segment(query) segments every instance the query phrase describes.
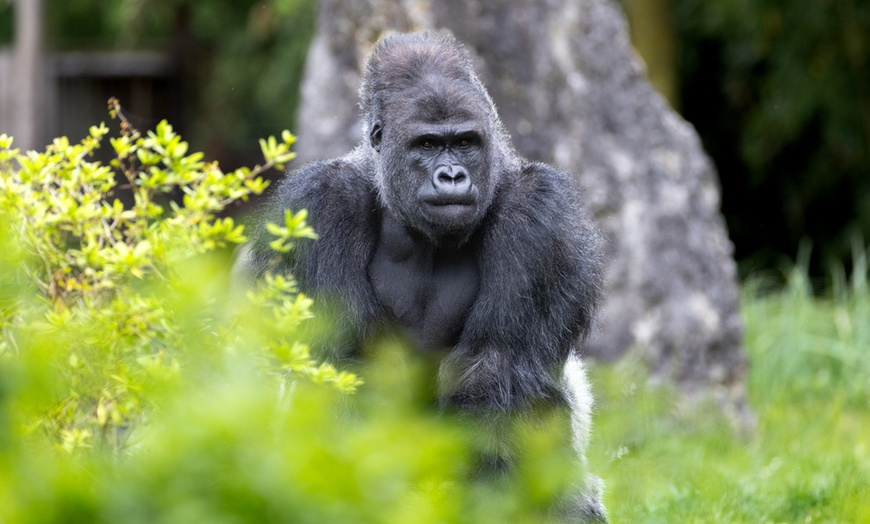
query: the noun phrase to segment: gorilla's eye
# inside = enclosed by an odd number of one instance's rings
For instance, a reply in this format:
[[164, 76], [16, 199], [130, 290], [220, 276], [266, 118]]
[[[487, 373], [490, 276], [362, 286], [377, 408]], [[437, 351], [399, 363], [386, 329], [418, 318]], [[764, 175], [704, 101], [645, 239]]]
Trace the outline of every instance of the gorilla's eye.
[[433, 140], [429, 139], [425, 139], [420, 143], [420, 147], [425, 150], [431, 150], [436, 148], [437, 147], [437, 143]]
[[458, 147], [463, 148], [467, 148], [471, 146], [472, 144], [470, 140], [466, 138], [465, 139], [461, 139], [458, 143]]

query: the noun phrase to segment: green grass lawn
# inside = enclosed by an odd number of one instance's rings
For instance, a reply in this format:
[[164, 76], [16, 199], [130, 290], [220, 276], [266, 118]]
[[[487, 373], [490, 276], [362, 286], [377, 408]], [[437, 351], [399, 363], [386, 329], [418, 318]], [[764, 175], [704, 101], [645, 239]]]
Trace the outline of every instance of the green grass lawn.
[[737, 523], [870, 523], [870, 295], [863, 280], [854, 283], [852, 289], [837, 291], [831, 299], [810, 298], [799, 275], [784, 293], [759, 296], [756, 285], [747, 286], [743, 306], [749, 360], [748, 399], [757, 419], [754, 430], [739, 432], [713, 409], [681, 409], [672, 392], [648, 388], [627, 363], [592, 370], [599, 399], [591, 460], [593, 469], [608, 482], [606, 501], [613, 522], [650, 523]]

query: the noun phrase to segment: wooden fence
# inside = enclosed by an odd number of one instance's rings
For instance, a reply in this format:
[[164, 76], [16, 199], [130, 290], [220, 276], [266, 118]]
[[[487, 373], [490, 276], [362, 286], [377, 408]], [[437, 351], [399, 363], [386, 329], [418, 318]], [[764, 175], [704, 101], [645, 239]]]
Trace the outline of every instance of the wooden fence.
[[[64, 135], [77, 141], [86, 135], [89, 126], [105, 120], [108, 124], [107, 101], [112, 95], [120, 100], [127, 114], [138, 128], [150, 128], [161, 118], [170, 119], [177, 127], [183, 127], [185, 114], [180, 72], [171, 56], [162, 53], [137, 51], [133, 52], [73, 52], [49, 54], [43, 58], [41, 73], [43, 81], [38, 83], [40, 92], [30, 99], [35, 100], [36, 110], [28, 112], [35, 117], [34, 144], [16, 144], [40, 149], [54, 137]], [[0, 132], [15, 135], [17, 129], [21, 127], [19, 110], [22, 97], [16, 79], [15, 56], [10, 49], [0, 49]]]

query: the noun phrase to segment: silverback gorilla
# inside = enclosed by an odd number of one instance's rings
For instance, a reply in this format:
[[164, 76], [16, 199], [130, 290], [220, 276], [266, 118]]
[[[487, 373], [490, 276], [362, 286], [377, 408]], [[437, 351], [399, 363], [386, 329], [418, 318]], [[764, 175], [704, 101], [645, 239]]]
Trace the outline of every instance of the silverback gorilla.
[[[523, 413], [535, 406], [570, 407], [574, 445], [583, 461], [590, 425], [591, 395], [575, 346], [588, 334], [601, 292], [603, 267], [600, 240], [579, 202], [572, 178], [560, 169], [519, 158], [465, 49], [449, 33], [391, 34], [378, 41], [365, 67], [359, 95], [366, 139], [342, 158], [307, 165], [280, 182], [265, 219], [277, 218], [285, 209], [307, 209], [320, 240], [301, 242], [287, 258], [270, 251], [265, 233], [257, 236], [239, 262], [250, 275], [280, 270], [293, 273], [304, 291], [327, 300], [339, 297], [343, 335], [329, 349], [338, 356], [358, 355], [367, 340], [385, 330], [400, 328], [420, 350], [442, 355], [437, 374], [437, 394], [442, 407], [484, 418]], [[580, 520], [604, 520], [597, 479], [592, 476], [569, 512]]]

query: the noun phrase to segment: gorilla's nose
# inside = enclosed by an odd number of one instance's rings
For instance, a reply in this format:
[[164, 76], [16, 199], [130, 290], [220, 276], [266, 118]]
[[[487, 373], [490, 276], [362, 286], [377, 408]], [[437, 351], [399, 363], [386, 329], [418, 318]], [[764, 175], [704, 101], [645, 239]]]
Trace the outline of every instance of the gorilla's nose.
[[437, 192], [451, 194], [460, 194], [467, 193], [471, 187], [471, 179], [466, 169], [461, 166], [441, 166], [434, 171], [433, 178], [433, 184]]

